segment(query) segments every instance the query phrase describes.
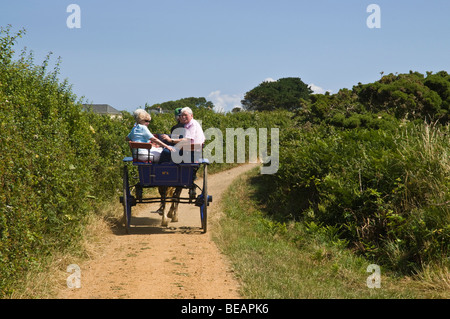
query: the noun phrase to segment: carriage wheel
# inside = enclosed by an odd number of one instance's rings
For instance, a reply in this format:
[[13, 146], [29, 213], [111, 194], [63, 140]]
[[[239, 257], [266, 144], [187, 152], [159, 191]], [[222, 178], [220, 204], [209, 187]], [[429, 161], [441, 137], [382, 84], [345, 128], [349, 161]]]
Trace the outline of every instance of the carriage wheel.
[[129, 187], [128, 173], [128, 169], [127, 166], [124, 166], [123, 175], [123, 200], [124, 214], [124, 218], [125, 226], [127, 234], [131, 233], [130, 232], [131, 209], [131, 195]]
[[207, 212], [208, 202], [207, 181], [207, 165], [204, 166], [203, 183], [203, 187], [202, 192], [203, 202], [201, 206], [200, 207], [201, 221], [203, 232], [204, 233], [206, 233], [207, 229]]

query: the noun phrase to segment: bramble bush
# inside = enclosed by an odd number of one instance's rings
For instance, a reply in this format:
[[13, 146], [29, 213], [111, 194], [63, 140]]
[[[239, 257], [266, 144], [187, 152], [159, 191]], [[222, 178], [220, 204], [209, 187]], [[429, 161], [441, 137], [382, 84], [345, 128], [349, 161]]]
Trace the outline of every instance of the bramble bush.
[[10, 295], [13, 291], [14, 284], [27, 271], [41, 264], [46, 257], [56, 250], [74, 249], [78, 242], [87, 214], [92, 212], [97, 203], [111, 198], [120, 184], [120, 167], [118, 163], [127, 151], [124, 139], [130, 127], [130, 116], [115, 120], [82, 111], [82, 105], [71, 91], [67, 81], [58, 82], [59, 60], [56, 64], [53, 71], [49, 71], [50, 53], [41, 65], [35, 65], [33, 54], [23, 51], [17, 61], [13, 60], [14, 46], [24, 31], [11, 36], [10, 27], [1, 30], [0, 53], [0, 256], [0, 296]]
[[292, 219], [338, 229], [340, 238], [347, 240], [353, 248], [376, 261], [393, 269], [406, 272], [417, 270], [424, 264], [445, 262], [449, 252], [450, 238], [449, 190], [450, 186], [449, 126], [410, 123], [391, 131], [385, 130], [361, 129], [344, 130], [327, 125], [321, 125], [302, 131], [298, 128], [296, 138], [283, 140], [279, 171], [276, 175], [263, 177], [276, 189], [268, 197], [270, 211], [280, 219]]

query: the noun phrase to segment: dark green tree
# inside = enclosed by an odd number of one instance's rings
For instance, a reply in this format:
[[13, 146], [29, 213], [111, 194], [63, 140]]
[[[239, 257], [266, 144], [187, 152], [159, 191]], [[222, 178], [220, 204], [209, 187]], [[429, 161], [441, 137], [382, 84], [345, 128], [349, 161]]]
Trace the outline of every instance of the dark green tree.
[[302, 107], [303, 104], [310, 99], [310, 96], [313, 92], [308, 85], [303, 82], [300, 78], [292, 77], [287, 78], [282, 78], [274, 82], [262, 82], [261, 84], [245, 94], [244, 98], [241, 102], [245, 110], [273, 110], [277, 109], [296, 110]]
[[[410, 74], [401, 74], [397, 75], [391, 74], [384, 76], [377, 82], [359, 86], [355, 88], [359, 97], [359, 101], [367, 107], [369, 111], [376, 113], [377, 112], [384, 111], [394, 115], [396, 118], [401, 119], [413, 120], [418, 119], [435, 120], [442, 119], [446, 112], [442, 107], [442, 99], [439, 94], [446, 95], [447, 86], [446, 88], [445, 78], [439, 76], [435, 77], [428, 75], [428, 82], [421, 73], [410, 71]], [[435, 88], [438, 92], [434, 91]]]
[[205, 97], [187, 97], [189, 98], [184, 98], [174, 101], [169, 101], [152, 105], [150, 107], [146, 102], [145, 109], [148, 111], [154, 109], [158, 109], [160, 108], [164, 110], [174, 110], [177, 108], [189, 107], [194, 110], [197, 109], [208, 109], [212, 110], [214, 108], [214, 104], [210, 101], [207, 101]]

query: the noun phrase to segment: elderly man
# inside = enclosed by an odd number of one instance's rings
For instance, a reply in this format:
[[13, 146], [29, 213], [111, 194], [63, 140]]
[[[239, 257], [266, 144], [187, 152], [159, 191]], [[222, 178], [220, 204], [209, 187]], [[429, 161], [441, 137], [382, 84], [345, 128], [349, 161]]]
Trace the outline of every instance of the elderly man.
[[172, 138], [166, 135], [163, 135], [162, 138], [168, 142], [173, 144], [177, 144], [181, 142], [190, 142], [190, 144], [203, 144], [205, 141], [205, 136], [202, 128], [198, 121], [193, 118], [193, 113], [192, 108], [186, 107], [181, 109], [180, 116], [180, 121], [184, 126], [185, 130], [185, 134], [183, 138]]
[[[173, 145], [175, 145], [175, 148], [180, 151], [179, 155], [182, 155], [184, 147], [188, 146], [190, 151], [190, 144], [203, 144], [205, 141], [205, 136], [202, 128], [199, 122], [193, 118], [193, 112], [191, 108], [187, 107], [181, 109], [180, 116], [180, 121], [184, 126], [184, 136], [181, 138], [175, 138], [176, 129], [170, 138], [168, 135], [162, 135], [161, 138]], [[171, 156], [171, 153], [164, 150], [160, 158], [165, 159], [169, 156]]]

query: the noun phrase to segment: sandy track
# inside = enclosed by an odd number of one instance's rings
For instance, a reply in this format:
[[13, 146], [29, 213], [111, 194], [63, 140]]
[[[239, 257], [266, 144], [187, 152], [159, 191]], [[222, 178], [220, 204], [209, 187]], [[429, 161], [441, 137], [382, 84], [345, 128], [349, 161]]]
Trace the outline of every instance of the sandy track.
[[[130, 235], [126, 235], [123, 228], [114, 230], [105, 236], [101, 251], [93, 258], [79, 265], [81, 270], [81, 288], [77, 289], [61, 288], [57, 298], [82, 298], [86, 299], [99, 298], [110, 298], [181, 299], [185, 298], [230, 299], [240, 298], [239, 285], [225, 257], [220, 252], [210, 237], [214, 229], [208, 228], [208, 233], [202, 235], [199, 208], [194, 205], [179, 204], [179, 223], [170, 223], [166, 229], [160, 226], [161, 216], [150, 212], [157, 209], [158, 204], [139, 204], [132, 209], [132, 227]], [[208, 193], [213, 196], [213, 201], [209, 207], [208, 220], [220, 218], [219, 203], [223, 193], [237, 176], [254, 167], [257, 164], [247, 164], [231, 170], [208, 176]]]

